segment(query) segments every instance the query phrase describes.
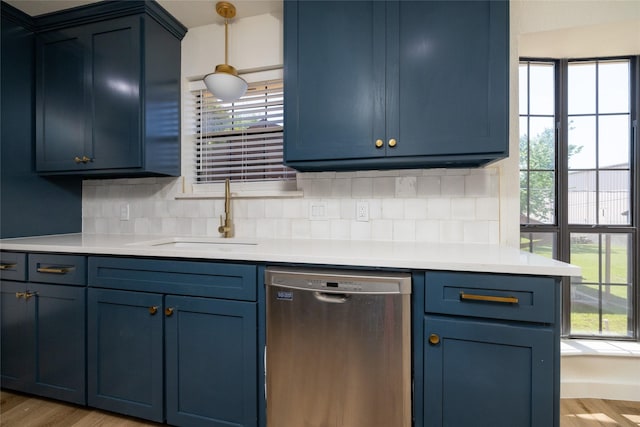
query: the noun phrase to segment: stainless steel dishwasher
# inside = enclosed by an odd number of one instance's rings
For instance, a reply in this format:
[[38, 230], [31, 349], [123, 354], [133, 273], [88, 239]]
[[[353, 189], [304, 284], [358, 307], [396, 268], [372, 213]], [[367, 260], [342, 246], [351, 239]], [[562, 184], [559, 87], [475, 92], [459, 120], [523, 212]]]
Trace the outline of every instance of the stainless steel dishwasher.
[[407, 274], [392, 274], [379, 272], [270, 268], [266, 272], [267, 324], [266, 351], [267, 427], [409, 427], [411, 423], [411, 333], [410, 308], [411, 276]]

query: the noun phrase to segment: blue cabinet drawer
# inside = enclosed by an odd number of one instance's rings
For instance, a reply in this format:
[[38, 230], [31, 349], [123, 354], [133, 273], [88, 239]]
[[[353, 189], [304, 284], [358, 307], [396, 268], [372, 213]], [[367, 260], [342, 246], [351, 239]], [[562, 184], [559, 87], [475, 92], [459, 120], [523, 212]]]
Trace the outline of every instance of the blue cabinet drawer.
[[34, 254], [28, 254], [29, 281], [34, 282], [64, 284], [81, 286], [86, 285], [86, 257], [79, 255]]
[[0, 252], [0, 279], [4, 280], [21, 281], [26, 281], [26, 253], [6, 252], [2, 252]]
[[560, 287], [559, 279], [541, 276], [526, 276], [494, 274], [447, 272], [426, 272], [425, 277], [425, 312], [430, 313], [469, 316], [484, 318], [550, 323], [556, 323], [556, 294]]
[[257, 267], [253, 265], [218, 263], [214, 262], [135, 258], [101, 257], [89, 257], [89, 286], [97, 287], [148, 292], [167, 293], [181, 295], [209, 297], [238, 300], [256, 301], [257, 295]]

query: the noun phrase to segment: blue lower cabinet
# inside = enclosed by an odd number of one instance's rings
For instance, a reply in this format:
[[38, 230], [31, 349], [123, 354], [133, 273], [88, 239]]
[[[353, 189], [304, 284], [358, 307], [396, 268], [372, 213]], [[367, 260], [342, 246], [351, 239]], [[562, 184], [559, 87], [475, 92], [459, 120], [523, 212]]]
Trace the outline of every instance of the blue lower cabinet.
[[155, 293], [90, 288], [88, 298], [88, 402], [90, 406], [177, 426], [252, 427], [257, 425], [257, 316], [255, 303], [199, 297], [167, 295]]
[[0, 281], [0, 350], [1, 354], [0, 367], [0, 378], [2, 386], [25, 392], [31, 392], [34, 381], [36, 345], [35, 334], [35, 323], [33, 319], [35, 315], [35, 304], [29, 304], [19, 297], [25, 291], [25, 283], [9, 281]]
[[511, 427], [516, 426], [547, 427], [558, 426], [554, 402], [557, 398], [555, 352], [555, 333], [552, 327], [503, 322], [483, 321], [476, 319], [452, 318], [426, 315], [424, 327], [424, 426], [442, 426]]
[[167, 313], [171, 313], [165, 320], [166, 374], [166, 415], [167, 423], [180, 426], [215, 427], [252, 427], [257, 425], [257, 324], [256, 303], [192, 297], [167, 296], [165, 302]]
[[85, 339], [86, 335], [85, 298], [86, 289], [83, 287], [3, 281], [0, 285], [1, 289], [1, 329], [0, 333], [2, 341], [1, 380], [4, 387], [80, 404], [86, 403], [85, 394]]
[[164, 421], [163, 402], [163, 365], [164, 361], [163, 340], [163, 296], [159, 294], [113, 290], [88, 289], [88, 404], [94, 407], [160, 422]]

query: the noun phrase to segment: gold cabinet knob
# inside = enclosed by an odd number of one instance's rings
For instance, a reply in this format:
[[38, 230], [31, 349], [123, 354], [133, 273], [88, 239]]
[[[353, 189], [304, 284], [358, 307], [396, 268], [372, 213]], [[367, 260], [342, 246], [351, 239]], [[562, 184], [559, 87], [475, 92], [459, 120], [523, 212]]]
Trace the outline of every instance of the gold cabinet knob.
[[397, 143], [396, 139], [390, 139], [388, 143], [389, 147], [393, 147], [392, 148], [396, 146], [397, 144]]
[[154, 315], [156, 314], [158, 310], [158, 306], [152, 306], [148, 308], [150, 315]]
[[173, 312], [174, 312], [174, 308], [169, 307], [165, 309], [165, 316], [169, 317], [172, 316]]
[[26, 293], [24, 292], [16, 292], [15, 294], [16, 298], [26, 298]]
[[75, 156], [74, 158], [74, 162], [78, 164], [80, 163], [84, 163], [85, 164], [94, 160], [86, 156], [78, 157], [80, 156]]
[[384, 144], [383, 140], [379, 139], [378, 138], [375, 142], [376, 149], [377, 148], [382, 148]]
[[440, 341], [440, 337], [436, 334], [430, 334], [428, 340], [431, 345], [437, 345]]

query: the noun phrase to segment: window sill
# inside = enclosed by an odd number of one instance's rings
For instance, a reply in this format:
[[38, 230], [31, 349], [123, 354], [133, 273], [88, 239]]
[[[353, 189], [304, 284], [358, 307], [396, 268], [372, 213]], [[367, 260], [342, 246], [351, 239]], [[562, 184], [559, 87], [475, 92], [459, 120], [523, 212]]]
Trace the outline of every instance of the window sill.
[[[293, 190], [295, 191], [265, 190], [259, 190], [255, 191], [247, 190], [245, 191], [231, 191], [231, 198], [236, 199], [268, 198], [302, 198], [304, 195], [303, 191]], [[212, 192], [180, 193], [176, 194], [175, 199], [177, 200], [220, 199], [225, 199], [225, 191], [214, 191]]]
[[[295, 179], [286, 181], [241, 182], [231, 182], [230, 187], [231, 197], [235, 199], [274, 198], [301, 198], [305, 195], [302, 190], [298, 190]], [[176, 200], [184, 199], [188, 200], [201, 199], [225, 199], [225, 186], [224, 182], [208, 184], [192, 184], [188, 185], [183, 181], [182, 191], [175, 196]]]
[[625, 357], [640, 358], [640, 342], [624, 341], [591, 340], [581, 339], [575, 340], [561, 340], [561, 357], [589, 356], [606, 356]]

